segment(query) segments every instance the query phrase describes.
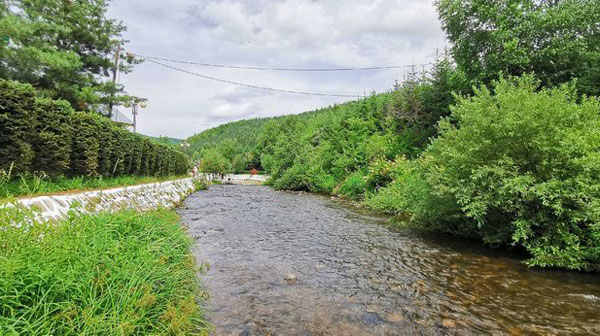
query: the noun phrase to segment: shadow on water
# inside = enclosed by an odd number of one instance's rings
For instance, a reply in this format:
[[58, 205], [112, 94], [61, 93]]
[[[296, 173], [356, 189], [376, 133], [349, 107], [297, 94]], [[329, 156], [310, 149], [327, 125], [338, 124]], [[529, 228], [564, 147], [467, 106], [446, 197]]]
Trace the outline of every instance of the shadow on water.
[[[208, 306], [209, 318], [216, 326], [216, 334], [379, 335], [416, 334], [432, 335], [441, 334], [600, 334], [600, 281], [597, 275], [552, 270], [546, 271], [527, 268], [513, 254], [490, 249], [470, 241], [406, 229], [391, 229], [385, 225], [388, 218], [323, 196], [274, 191], [266, 187], [228, 186], [222, 185], [191, 195], [179, 211], [191, 234], [197, 241], [195, 252], [199, 260], [208, 261], [212, 267], [202, 280], [212, 296]], [[287, 274], [293, 274], [298, 281], [284, 281]]]

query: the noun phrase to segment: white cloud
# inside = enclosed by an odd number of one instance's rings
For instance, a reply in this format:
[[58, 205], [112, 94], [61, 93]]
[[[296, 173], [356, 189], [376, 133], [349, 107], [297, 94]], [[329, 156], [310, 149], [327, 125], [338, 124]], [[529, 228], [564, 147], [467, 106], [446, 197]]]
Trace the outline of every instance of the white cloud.
[[[129, 29], [124, 36], [130, 41], [126, 49], [137, 53], [199, 62], [282, 67], [354, 67], [418, 63], [432, 61], [435, 55], [435, 48], [444, 48], [444, 40], [433, 4], [429, 1], [411, 0], [334, 0], [324, 1], [302, 0], [234, 0], [212, 1], [176, 0], [115, 0], [110, 4], [109, 15], [123, 21]], [[146, 134], [185, 137], [218, 124], [239, 119], [301, 112], [348, 100], [343, 98], [289, 95], [238, 87], [208, 80], [177, 72], [147, 62], [136, 67], [133, 73], [120, 77], [128, 92], [149, 98], [149, 107], [139, 115], [139, 131]], [[335, 72], [319, 73], [275, 72], [211, 68], [178, 64], [177, 67], [216, 77], [263, 86], [306, 91], [360, 94], [374, 90], [385, 91], [393, 85], [394, 80], [402, 77], [406, 70], [401, 69], [367, 72]]]

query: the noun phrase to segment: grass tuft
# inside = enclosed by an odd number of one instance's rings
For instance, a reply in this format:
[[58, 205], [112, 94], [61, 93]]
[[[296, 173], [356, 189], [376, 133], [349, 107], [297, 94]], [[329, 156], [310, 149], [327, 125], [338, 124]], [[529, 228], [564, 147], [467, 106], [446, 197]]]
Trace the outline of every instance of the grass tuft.
[[[39, 223], [23, 221], [16, 209], [0, 208], [0, 334], [47, 335], [80, 334], [130, 335], [135, 334], [206, 334], [209, 328], [202, 315], [199, 303], [204, 295], [199, 286], [196, 275], [204, 267], [197, 267], [190, 249], [192, 241], [179, 224], [179, 217], [174, 211], [163, 209], [142, 213], [129, 210], [95, 215], [72, 216], [62, 223]], [[28, 224], [17, 225], [15, 220]]]

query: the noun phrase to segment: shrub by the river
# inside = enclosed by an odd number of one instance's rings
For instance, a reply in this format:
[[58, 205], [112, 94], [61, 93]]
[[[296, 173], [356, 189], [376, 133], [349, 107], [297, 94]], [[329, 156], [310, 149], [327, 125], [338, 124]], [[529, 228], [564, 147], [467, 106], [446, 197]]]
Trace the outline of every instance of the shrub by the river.
[[[164, 209], [142, 213], [130, 211], [73, 217], [61, 223], [25, 224], [23, 213], [5, 208], [0, 210], [0, 335], [82, 335], [97, 334], [108, 335], [149, 334], [179, 335], [207, 331], [198, 302], [202, 293], [197, 283], [195, 258], [190, 253], [191, 239], [181, 227], [176, 212]], [[13, 220], [19, 221], [22, 226], [12, 225]]]
[[440, 134], [416, 162], [396, 176], [396, 181], [366, 202], [373, 208], [395, 213], [410, 214], [415, 223], [425, 223], [433, 228], [463, 235], [478, 237], [491, 244], [515, 244], [524, 246], [532, 256], [528, 261], [529, 265], [554, 266], [575, 269], [600, 269], [600, 101], [595, 98], [578, 98], [573, 85], [565, 85], [559, 88], [538, 90], [538, 84], [530, 75], [517, 80], [502, 80], [494, 85], [493, 91], [484, 88], [477, 90], [473, 98], [461, 98], [452, 111], [453, 122], [445, 120], [440, 123]]
[[341, 185], [339, 189], [338, 193], [347, 197], [355, 199], [362, 197], [364, 195], [366, 188], [366, 183], [365, 178], [360, 171], [352, 174], [347, 177]]

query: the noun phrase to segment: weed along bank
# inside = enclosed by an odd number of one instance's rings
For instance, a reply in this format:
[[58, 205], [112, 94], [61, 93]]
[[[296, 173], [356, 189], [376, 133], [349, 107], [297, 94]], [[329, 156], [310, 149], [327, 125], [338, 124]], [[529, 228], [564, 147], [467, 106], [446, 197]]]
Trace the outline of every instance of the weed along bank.
[[53, 195], [21, 199], [0, 207], [1, 228], [0, 233], [0, 334], [55, 334], [168, 334], [206, 333], [208, 328], [199, 305], [205, 295], [196, 278], [201, 269], [190, 252], [193, 242], [183, 227], [173, 208], [193, 191], [206, 188], [203, 181], [187, 178], [178, 180], [127, 187], [62, 195]]

